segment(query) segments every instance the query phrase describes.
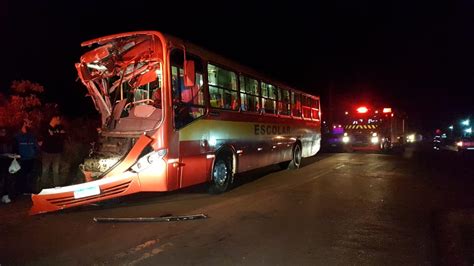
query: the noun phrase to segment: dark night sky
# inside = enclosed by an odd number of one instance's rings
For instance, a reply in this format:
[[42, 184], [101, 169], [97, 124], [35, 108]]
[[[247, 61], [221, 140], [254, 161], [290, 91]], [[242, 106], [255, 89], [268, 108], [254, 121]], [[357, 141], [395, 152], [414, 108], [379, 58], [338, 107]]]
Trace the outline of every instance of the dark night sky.
[[325, 105], [328, 101], [328, 93], [332, 91], [334, 103], [341, 103], [345, 99], [376, 100], [405, 109], [412, 121], [419, 121], [423, 127], [430, 128], [461, 115], [474, 114], [474, 30], [473, 1], [448, 1], [444, 4], [418, 1], [323, 1], [312, 3], [289, 1], [285, 3], [249, 4], [225, 1], [210, 3], [195, 0], [192, 5], [181, 1], [165, 4], [160, 1], [115, 1], [86, 4], [90, 1], [62, 2], [40, 1], [3, 1], [0, 5], [3, 63], [0, 86], [5, 91], [12, 79], [28, 79], [43, 84], [47, 90], [48, 99], [62, 103], [65, 112], [76, 115], [81, 105], [86, 105], [89, 112], [94, 112], [88, 99], [84, 99], [85, 88], [76, 79], [74, 64], [85, 50], [79, 46], [82, 41], [108, 34], [137, 30], [157, 30], [183, 38], [308, 92], [320, 94]]

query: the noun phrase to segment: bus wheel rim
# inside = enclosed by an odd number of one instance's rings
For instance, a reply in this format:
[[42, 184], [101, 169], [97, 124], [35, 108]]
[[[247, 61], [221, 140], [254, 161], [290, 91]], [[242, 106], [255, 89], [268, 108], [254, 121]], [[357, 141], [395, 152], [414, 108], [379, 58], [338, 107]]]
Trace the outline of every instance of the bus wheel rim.
[[301, 157], [300, 147], [298, 146], [295, 147], [294, 161], [296, 166], [299, 166], [300, 165], [302, 156]]
[[215, 166], [213, 176], [214, 174], [214, 181], [219, 185], [223, 185], [225, 182], [227, 178], [228, 172], [226, 164], [222, 161], [218, 161]]

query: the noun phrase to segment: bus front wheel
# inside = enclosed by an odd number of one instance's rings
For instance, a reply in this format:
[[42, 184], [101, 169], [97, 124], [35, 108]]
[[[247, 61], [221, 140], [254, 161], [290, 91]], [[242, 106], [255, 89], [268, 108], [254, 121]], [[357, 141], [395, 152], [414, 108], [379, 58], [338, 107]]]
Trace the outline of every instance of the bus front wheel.
[[231, 186], [233, 182], [232, 156], [231, 154], [225, 153], [224, 154], [218, 155], [214, 164], [212, 171], [212, 177], [211, 184], [209, 190], [210, 194], [219, 194], [224, 192], [228, 190]]
[[292, 159], [290, 162], [288, 166], [288, 169], [296, 169], [300, 168], [302, 158], [302, 154], [301, 145], [298, 143], [296, 143], [293, 149]]

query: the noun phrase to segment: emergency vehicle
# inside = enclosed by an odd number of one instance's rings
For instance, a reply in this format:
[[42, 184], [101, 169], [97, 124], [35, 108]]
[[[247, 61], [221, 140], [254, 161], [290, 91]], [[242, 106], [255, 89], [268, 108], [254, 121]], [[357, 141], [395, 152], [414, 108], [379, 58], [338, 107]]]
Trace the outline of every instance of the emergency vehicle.
[[395, 147], [403, 147], [405, 138], [405, 116], [400, 112], [395, 112], [391, 107], [371, 107], [363, 105], [352, 108], [344, 113], [343, 124], [344, 132], [341, 140], [347, 151], [356, 150], [374, 150], [387, 151]]

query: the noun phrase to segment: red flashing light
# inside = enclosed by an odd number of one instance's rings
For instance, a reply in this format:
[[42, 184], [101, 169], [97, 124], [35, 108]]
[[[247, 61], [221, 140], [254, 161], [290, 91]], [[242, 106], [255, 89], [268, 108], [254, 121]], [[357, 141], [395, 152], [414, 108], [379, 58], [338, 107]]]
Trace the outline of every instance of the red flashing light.
[[368, 112], [368, 108], [364, 106], [360, 106], [362, 107], [357, 108], [357, 112], [360, 113], [367, 113]]

